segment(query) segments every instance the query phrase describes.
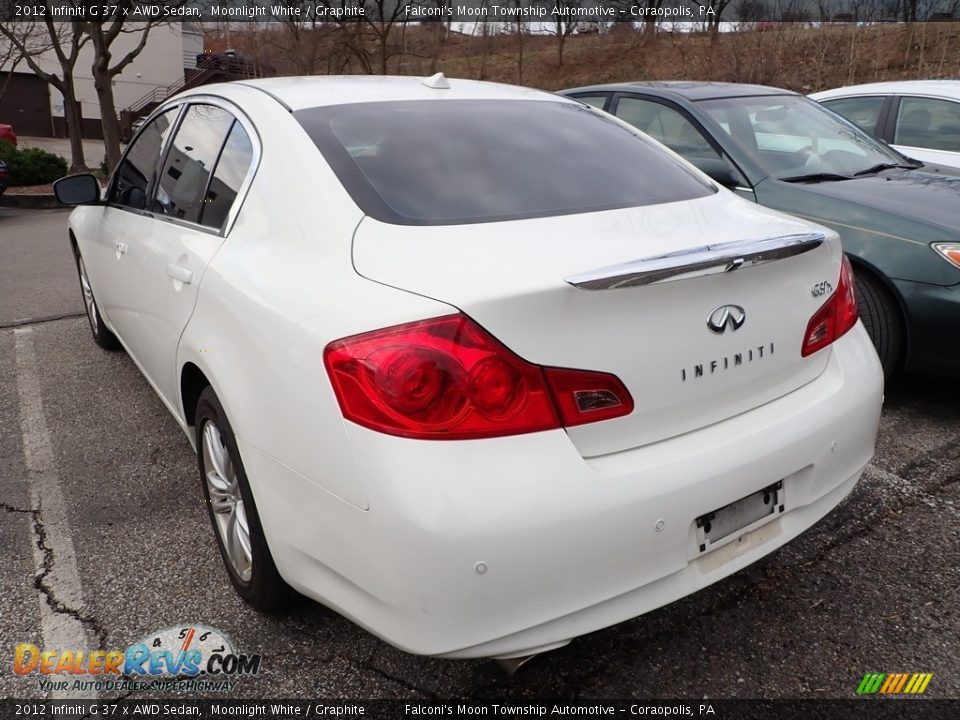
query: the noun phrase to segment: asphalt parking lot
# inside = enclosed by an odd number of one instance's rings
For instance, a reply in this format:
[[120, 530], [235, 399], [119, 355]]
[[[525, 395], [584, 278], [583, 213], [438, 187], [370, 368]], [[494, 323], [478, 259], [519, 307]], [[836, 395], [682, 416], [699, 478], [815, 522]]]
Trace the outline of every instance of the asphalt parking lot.
[[761, 562], [693, 596], [632, 621], [587, 636], [539, 659], [510, 679], [491, 661], [449, 661], [405, 655], [321, 606], [304, 600], [284, 616], [259, 616], [234, 595], [218, 556], [204, 506], [194, 456], [185, 437], [127, 355], [102, 351], [90, 339], [67, 244], [64, 211], [0, 211], [0, 570], [0, 697], [45, 698], [35, 675], [20, 678], [11, 671], [15, 644], [72, 638], [83, 648], [121, 649], [154, 630], [182, 623], [200, 623], [222, 629], [243, 652], [263, 655], [261, 674], [244, 680], [229, 697], [426, 698], [599, 698], [852, 697], [865, 672], [933, 672], [927, 696], [960, 698], [960, 381], [908, 376], [888, 386], [876, 457], [851, 497], [811, 531]]

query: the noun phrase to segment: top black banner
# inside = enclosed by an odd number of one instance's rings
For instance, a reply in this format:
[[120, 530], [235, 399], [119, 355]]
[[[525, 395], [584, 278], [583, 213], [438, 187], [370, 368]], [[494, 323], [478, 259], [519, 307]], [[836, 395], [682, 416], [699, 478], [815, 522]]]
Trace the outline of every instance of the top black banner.
[[720, 23], [797, 23], [947, 21], [960, 20], [957, 0], [771, 0], [163, 0], [159, 2], [129, 0], [0, 0], [0, 22], [35, 21], [99, 21], [119, 19], [130, 21], [254, 22], [259, 23], [280, 22], [303, 23], [332, 22], [521, 22], [554, 24], [566, 22], [611, 24], [621, 22], [636, 23], [659, 22], [716, 25]]

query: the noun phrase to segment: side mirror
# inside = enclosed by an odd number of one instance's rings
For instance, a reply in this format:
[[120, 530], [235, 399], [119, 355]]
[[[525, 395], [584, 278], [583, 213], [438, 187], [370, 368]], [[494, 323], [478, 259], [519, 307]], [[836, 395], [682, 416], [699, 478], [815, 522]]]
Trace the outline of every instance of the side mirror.
[[95, 176], [89, 173], [83, 173], [62, 178], [56, 181], [53, 186], [54, 193], [57, 199], [61, 204], [70, 205], [94, 204], [100, 201], [100, 185]]
[[689, 161], [716, 182], [721, 185], [727, 188], [732, 188], [741, 186], [743, 182], [738, 173], [724, 160], [712, 158], [694, 158]]

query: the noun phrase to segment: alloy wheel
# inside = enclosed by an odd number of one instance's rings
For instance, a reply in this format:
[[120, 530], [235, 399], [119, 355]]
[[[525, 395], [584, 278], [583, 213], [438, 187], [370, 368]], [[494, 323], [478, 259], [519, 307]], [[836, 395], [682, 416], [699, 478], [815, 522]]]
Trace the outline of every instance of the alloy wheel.
[[218, 428], [212, 420], [208, 420], [202, 430], [202, 449], [205, 478], [214, 519], [227, 559], [236, 575], [244, 582], [249, 582], [252, 572], [252, 553], [249, 526], [235, 466]]

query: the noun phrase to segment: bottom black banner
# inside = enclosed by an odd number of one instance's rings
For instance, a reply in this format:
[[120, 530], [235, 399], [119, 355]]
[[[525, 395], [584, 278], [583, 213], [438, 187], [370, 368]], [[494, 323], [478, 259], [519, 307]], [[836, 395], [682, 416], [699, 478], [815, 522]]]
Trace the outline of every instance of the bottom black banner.
[[232, 700], [170, 700], [32, 701], [0, 700], [0, 717], [7, 718], [236, 718], [298, 719], [303, 718], [544, 718], [714, 718], [720, 720], [851, 720], [879, 718], [883, 720], [954, 720], [960, 716], [960, 700], [862, 698], [855, 700], [636, 700], [623, 699], [590, 701], [575, 700], [499, 701], [442, 701], [372, 700], [368, 701], [252, 699]]

